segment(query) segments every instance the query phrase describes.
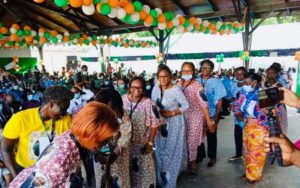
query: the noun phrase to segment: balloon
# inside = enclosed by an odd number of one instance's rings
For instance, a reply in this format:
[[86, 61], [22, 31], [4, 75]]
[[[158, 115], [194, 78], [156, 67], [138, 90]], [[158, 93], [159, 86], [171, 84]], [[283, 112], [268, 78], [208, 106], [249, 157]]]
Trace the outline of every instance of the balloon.
[[60, 7], [64, 7], [68, 5], [68, 0], [56, 0], [54, 1], [56, 5]]
[[161, 30], [165, 30], [166, 28], [166, 23], [159, 23], [158, 25], [158, 29]]
[[31, 36], [26, 36], [25, 39], [26, 43], [31, 43], [33, 39], [33, 37]]
[[91, 6], [89, 5], [93, 4], [93, 0], [83, 0], [82, 4], [85, 6]]
[[83, 5], [82, 7], [82, 11], [87, 15], [93, 15], [95, 12], [95, 6], [92, 4], [91, 4], [88, 6]]
[[108, 0], [108, 4], [109, 4], [111, 8], [114, 8], [118, 7], [119, 3], [119, 0]]
[[246, 61], [249, 61], [249, 56], [247, 56], [243, 59]]
[[158, 16], [158, 14], [156, 10], [151, 10], [150, 13], [153, 18], [157, 18]]
[[171, 29], [173, 26], [173, 25], [172, 21], [167, 21], [166, 23], [166, 27], [167, 29]]
[[175, 26], [175, 27], [179, 25], [179, 21], [178, 18], [174, 18], [172, 21], [173, 26]]
[[209, 21], [205, 20], [204, 19], [203, 24], [205, 27], [208, 27], [209, 23]]
[[44, 35], [46, 38], [47, 39], [51, 37], [49, 36], [51, 36], [49, 32], [45, 32]]
[[65, 33], [64, 31], [64, 36], [69, 36], [70, 35], [68, 31], [66, 31]]
[[18, 41], [19, 39], [18, 35], [16, 34], [11, 34], [10, 36], [10, 40], [13, 41]]
[[26, 25], [22, 28], [25, 30], [31, 30], [31, 27], [27, 25]]
[[37, 32], [33, 30], [31, 32], [31, 36], [34, 37], [37, 35]]
[[140, 19], [140, 14], [138, 12], [134, 12], [130, 17], [133, 22], [138, 22]]
[[185, 21], [183, 25], [186, 29], [190, 24], [188, 19], [185, 19]]
[[86, 39], [83, 41], [84, 44], [89, 45], [90, 43], [90, 41]]
[[134, 11], [134, 6], [132, 4], [128, 3], [124, 8], [127, 14], [132, 14]]
[[17, 33], [18, 36], [21, 37], [25, 34], [24, 33], [22, 30], [18, 30]]
[[46, 0], [32, 0], [36, 3], [42, 3]]
[[62, 40], [63, 36], [60, 34], [58, 34], [57, 37], [58, 40]]
[[126, 15], [126, 13], [124, 9], [122, 8], [118, 8], [117, 11], [117, 18], [119, 19], [123, 19]]
[[149, 14], [151, 9], [150, 8], [148, 5], [143, 5], [142, 9], [148, 14]]
[[17, 31], [17, 29], [16, 29], [12, 27], [11, 29], [10, 27], [10, 32], [11, 34], [15, 34]]
[[3, 34], [1, 32], [0, 34], [0, 39], [4, 38], [3, 37]]
[[142, 10], [143, 6], [141, 2], [139, 1], [135, 1], [133, 4], [135, 11], [140, 12]]
[[52, 37], [51, 40], [53, 43], [57, 43], [58, 41], [56, 37]]
[[141, 20], [145, 20], [147, 16], [147, 13], [143, 10], [142, 10], [138, 13], [140, 14], [140, 18]]
[[21, 29], [20, 28], [18, 24], [13, 24], [11, 27], [16, 29], [17, 30]]
[[181, 24], [182, 26], [185, 22], [185, 18], [183, 16], [179, 16], [178, 18], [180, 26]]
[[193, 30], [194, 28], [194, 26], [193, 25], [189, 25], [187, 28], [187, 32], [188, 30], [189, 32]]
[[159, 23], [163, 23], [166, 22], [166, 18], [164, 14], [160, 14], [158, 17], [158, 21]]
[[184, 32], [184, 27], [182, 25], [178, 25], [177, 28], [178, 32]]
[[71, 6], [74, 8], [78, 8], [82, 6], [83, 2], [83, 0], [69, 0], [70, 7]]
[[110, 14], [107, 15], [111, 18], [116, 18], [117, 16], [117, 8], [112, 8]]
[[107, 15], [111, 12], [111, 8], [108, 3], [104, 3], [103, 5], [102, 3], [101, 9], [101, 13], [105, 15]]
[[99, 3], [101, 0], [93, 0], [93, 4], [95, 4], [95, 5]]

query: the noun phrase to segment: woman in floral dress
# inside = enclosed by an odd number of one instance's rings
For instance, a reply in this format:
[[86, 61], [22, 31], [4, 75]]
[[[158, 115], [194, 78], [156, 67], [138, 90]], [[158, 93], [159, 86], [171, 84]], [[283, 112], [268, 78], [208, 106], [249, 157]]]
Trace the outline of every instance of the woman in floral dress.
[[183, 91], [188, 101], [190, 106], [184, 114], [186, 121], [186, 128], [189, 159], [189, 175], [196, 175], [196, 167], [197, 149], [201, 144], [203, 140], [204, 123], [207, 122], [209, 130], [213, 132], [215, 128], [215, 126], [209, 115], [208, 105], [200, 96], [199, 92], [203, 89], [200, 85], [195, 79], [195, 67], [193, 63], [189, 62], [185, 62], [182, 66], [181, 72], [182, 76], [181, 77], [181, 81], [177, 84]]
[[146, 85], [145, 80], [140, 77], [135, 77], [130, 81], [129, 86], [129, 93], [122, 96], [124, 107], [128, 114], [131, 120], [132, 125], [132, 129], [130, 163], [131, 187], [134, 188], [151, 188], [156, 186], [155, 163], [152, 153], [153, 149], [153, 144], [155, 137], [157, 128], [161, 122], [158, 116], [154, 114], [155, 105], [150, 99], [144, 96]]
[[187, 165], [187, 159], [186, 136], [184, 113], [189, 107], [188, 102], [182, 91], [182, 89], [172, 83], [171, 77], [172, 75], [170, 70], [168, 66], [163, 66], [158, 69], [157, 77], [160, 85], [154, 88], [152, 92], [152, 100], [156, 101], [157, 105], [160, 109], [160, 112], [163, 117], [166, 118], [167, 130], [168, 135], [158, 134], [156, 140], [156, 149], [157, 167], [159, 184], [164, 187], [169, 188], [175, 188], [180, 171], [185, 170]]

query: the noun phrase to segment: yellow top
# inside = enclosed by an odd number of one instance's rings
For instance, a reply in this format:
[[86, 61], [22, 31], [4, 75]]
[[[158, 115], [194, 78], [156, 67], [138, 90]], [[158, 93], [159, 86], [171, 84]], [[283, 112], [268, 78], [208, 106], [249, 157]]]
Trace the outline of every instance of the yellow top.
[[[16, 163], [22, 167], [26, 168], [33, 165], [38, 158], [42, 151], [49, 143], [49, 137], [51, 134], [53, 124], [53, 120], [43, 121], [41, 119], [38, 112], [39, 108], [32, 108], [17, 113], [13, 115], [7, 123], [3, 131], [3, 137], [10, 139], [19, 139], [16, 156]], [[69, 129], [71, 124], [71, 119], [69, 115], [65, 115], [62, 119], [55, 121], [55, 134], [56, 136], [61, 134]]]

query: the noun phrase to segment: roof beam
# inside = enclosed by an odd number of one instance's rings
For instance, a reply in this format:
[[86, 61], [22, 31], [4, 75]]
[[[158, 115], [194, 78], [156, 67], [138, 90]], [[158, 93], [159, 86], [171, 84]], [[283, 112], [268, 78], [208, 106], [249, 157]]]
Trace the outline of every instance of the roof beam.
[[190, 15], [190, 11], [185, 8], [181, 5], [180, 0], [173, 0], [173, 2], [179, 9], [184, 15], [185, 16]]

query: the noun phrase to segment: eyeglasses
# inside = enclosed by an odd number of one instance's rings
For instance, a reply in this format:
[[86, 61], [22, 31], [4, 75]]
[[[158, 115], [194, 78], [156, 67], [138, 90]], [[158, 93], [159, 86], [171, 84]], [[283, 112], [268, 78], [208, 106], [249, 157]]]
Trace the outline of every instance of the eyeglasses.
[[141, 87], [132, 86], [131, 88], [130, 86], [130, 89], [135, 90], [143, 90], [143, 88]]
[[108, 138], [107, 140], [102, 143], [100, 147], [96, 150], [97, 152], [95, 153], [110, 154], [112, 152], [113, 152], [114, 149], [117, 145], [119, 139], [121, 135], [121, 134], [119, 131], [117, 134], [113, 136]]

